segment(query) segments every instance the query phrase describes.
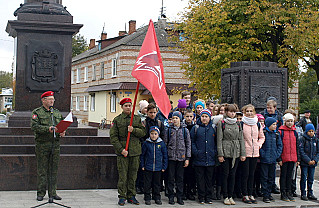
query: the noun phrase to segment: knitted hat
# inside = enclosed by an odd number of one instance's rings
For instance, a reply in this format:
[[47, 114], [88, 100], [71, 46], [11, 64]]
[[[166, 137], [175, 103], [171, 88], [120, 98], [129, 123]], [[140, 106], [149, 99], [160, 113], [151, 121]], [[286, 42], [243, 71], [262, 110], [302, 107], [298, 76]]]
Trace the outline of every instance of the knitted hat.
[[309, 110], [305, 110], [304, 113], [311, 113], [311, 111]]
[[258, 119], [258, 121], [263, 120], [265, 120], [264, 116], [261, 114], [256, 114]]
[[174, 113], [173, 111], [172, 117], [176, 116], [180, 118], [180, 122], [181, 121], [183, 120], [181, 112], [177, 111], [175, 111]]
[[309, 130], [311, 130], [315, 131], [315, 128], [313, 124], [310, 123], [306, 125], [305, 130], [306, 134]]
[[270, 127], [273, 123], [277, 122], [277, 120], [271, 117], [268, 117], [265, 121], [265, 123], [266, 127]]
[[294, 120], [294, 116], [290, 113], [288, 113], [283, 116], [283, 120], [284, 122], [288, 120]]
[[141, 111], [149, 105], [149, 103], [145, 100], [141, 100], [139, 103], [140, 111]]
[[204, 109], [200, 112], [200, 116], [204, 115], [202, 114], [207, 114], [209, 117], [210, 119], [212, 115], [210, 110], [208, 109]]
[[153, 131], [157, 131], [158, 134], [160, 134], [160, 131], [158, 127], [156, 126], [151, 126], [149, 132], [150, 133]]
[[205, 104], [201, 101], [197, 101], [195, 104], [195, 109], [197, 109], [197, 106], [200, 105], [204, 108], [205, 108]]
[[178, 102], [177, 108], [187, 108], [187, 104], [185, 99], [179, 99]]

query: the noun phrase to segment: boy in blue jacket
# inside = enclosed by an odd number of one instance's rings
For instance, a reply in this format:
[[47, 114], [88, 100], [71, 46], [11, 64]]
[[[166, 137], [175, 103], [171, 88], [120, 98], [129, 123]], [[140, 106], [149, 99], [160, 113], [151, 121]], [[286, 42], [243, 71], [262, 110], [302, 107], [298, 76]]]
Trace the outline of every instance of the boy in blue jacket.
[[260, 157], [261, 179], [261, 183], [263, 198], [264, 203], [270, 203], [270, 201], [275, 201], [271, 195], [273, 178], [276, 176], [274, 171], [276, 165], [276, 161], [281, 155], [283, 146], [282, 141], [279, 134], [276, 129], [277, 129], [277, 120], [269, 116], [265, 121], [265, 127], [264, 131], [265, 137], [265, 141], [262, 146], [260, 150]]
[[160, 205], [162, 204], [161, 199], [160, 193], [161, 187], [161, 173], [165, 171], [167, 167], [168, 163], [168, 159], [167, 150], [166, 146], [163, 140], [159, 137], [160, 131], [157, 126], [151, 126], [149, 132], [150, 136], [145, 142], [142, 147], [142, 153], [140, 157], [140, 166], [144, 172], [144, 199], [146, 205], [151, 205], [151, 189], [153, 183], [153, 196], [156, 204]]
[[[313, 186], [315, 168], [317, 165], [319, 158], [319, 144], [318, 140], [315, 136], [315, 129], [313, 124], [307, 124], [305, 128], [305, 131], [302, 137], [300, 137], [299, 152], [300, 150], [301, 162], [300, 164], [301, 168], [301, 176], [300, 185], [301, 195], [301, 199], [307, 201], [308, 199], [313, 200], [317, 200], [317, 198], [313, 195], [312, 184]], [[306, 184], [306, 180], [307, 182], [307, 197], [306, 194], [306, 190], [305, 192]]]
[[195, 171], [198, 190], [198, 195], [199, 203], [202, 204], [206, 203], [208, 204], [212, 204], [213, 181], [213, 177], [215, 162], [217, 158], [217, 151], [215, 138], [216, 134], [215, 126], [212, 125], [211, 116], [211, 112], [207, 109], [203, 109], [200, 114], [200, 119], [197, 120], [197, 124], [193, 127], [190, 133], [192, 141], [192, 146], [193, 164]]

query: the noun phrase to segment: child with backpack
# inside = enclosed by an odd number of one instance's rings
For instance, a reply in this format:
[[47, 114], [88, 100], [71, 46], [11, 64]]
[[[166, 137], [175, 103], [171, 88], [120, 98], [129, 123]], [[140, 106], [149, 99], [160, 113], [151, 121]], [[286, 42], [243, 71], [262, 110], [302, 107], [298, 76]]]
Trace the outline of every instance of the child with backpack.
[[275, 129], [277, 129], [277, 120], [269, 116], [265, 121], [265, 127], [263, 131], [265, 136], [265, 141], [259, 151], [260, 155], [260, 172], [261, 188], [264, 202], [269, 203], [275, 199], [271, 196], [272, 188], [272, 182], [275, 175], [274, 169], [275, 169], [277, 160], [280, 156], [282, 152], [282, 141], [279, 132]]
[[144, 143], [142, 147], [142, 153], [140, 157], [140, 165], [144, 173], [144, 199], [146, 205], [151, 205], [151, 190], [153, 187], [153, 197], [156, 204], [162, 205], [160, 192], [161, 188], [161, 173], [166, 170], [168, 161], [167, 150], [166, 146], [163, 140], [159, 137], [160, 131], [157, 126], [151, 126], [149, 132], [149, 137]]
[[257, 160], [259, 156], [259, 150], [264, 142], [265, 138], [263, 131], [263, 129], [258, 121], [256, 114], [255, 108], [252, 104], [248, 104], [242, 108], [243, 113], [244, 115], [242, 120], [243, 134], [244, 142], [245, 140], [246, 160], [242, 164], [242, 174], [241, 187], [243, 196], [242, 201], [249, 204], [254, 203], [256, 204], [257, 202], [253, 195], [254, 175], [257, 163]]
[[[315, 129], [313, 124], [307, 124], [305, 127], [305, 132], [301, 138], [300, 139], [300, 154], [301, 160], [300, 164], [301, 168], [301, 176], [300, 185], [301, 195], [301, 199], [307, 201], [308, 199], [313, 200], [317, 200], [313, 193], [312, 187], [314, 179], [315, 168], [317, 165], [319, 158], [319, 142], [318, 138], [315, 137]], [[307, 182], [307, 196], [306, 193], [306, 180]]]
[[215, 129], [215, 125], [212, 124], [211, 117], [211, 112], [207, 109], [203, 109], [200, 114], [200, 118], [190, 132], [192, 141], [192, 146], [193, 164], [195, 171], [198, 191], [198, 195], [199, 203], [202, 204], [206, 203], [208, 204], [212, 204], [213, 180], [213, 176], [216, 157], [216, 147], [215, 138], [216, 134]]
[[221, 164], [223, 177], [222, 182], [222, 189], [224, 200], [224, 205], [234, 205], [236, 204], [232, 197], [233, 195], [235, 180], [235, 175], [239, 160], [243, 161], [246, 159], [245, 144], [243, 139], [243, 135], [241, 125], [237, 122], [236, 113], [238, 110], [234, 104], [229, 105], [225, 106], [225, 114], [223, 119], [218, 123], [217, 128], [217, 141], [218, 159]]
[[280, 158], [279, 159], [279, 163], [281, 171], [280, 172], [280, 182], [281, 200], [286, 201], [295, 201], [292, 195], [291, 188], [292, 182], [291, 184], [293, 173], [293, 169], [296, 162], [298, 166], [299, 157], [298, 142], [298, 135], [294, 126], [294, 116], [290, 113], [286, 113], [283, 117], [284, 124], [279, 129], [283, 145], [283, 150]]
[[189, 160], [191, 156], [191, 144], [190, 135], [188, 130], [185, 124], [182, 124], [182, 115], [179, 111], [175, 111], [172, 116], [172, 123], [169, 127], [167, 131], [167, 138], [166, 142], [168, 151], [168, 170], [167, 168], [168, 176], [168, 192], [169, 204], [175, 204], [174, 197], [174, 188], [176, 182], [176, 190], [177, 204], [184, 205], [183, 198], [182, 200], [183, 194], [183, 183], [184, 167], [187, 167], [189, 164]]

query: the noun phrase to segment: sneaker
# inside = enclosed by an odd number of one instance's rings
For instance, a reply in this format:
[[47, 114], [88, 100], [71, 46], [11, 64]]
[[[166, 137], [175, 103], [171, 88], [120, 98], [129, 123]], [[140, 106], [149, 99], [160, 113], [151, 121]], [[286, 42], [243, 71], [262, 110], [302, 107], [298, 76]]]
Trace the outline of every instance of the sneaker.
[[268, 203], [272, 202], [271, 201], [268, 197], [263, 197], [263, 202]]
[[232, 205], [236, 205], [236, 204], [232, 197], [230, 197], [229, 200], [231, 204]]
[[162, 205], [162, 201], [159, 199], [154, 201], [156, 202], [155, 203], [158, 205]]
[[174, 198], [169, 198], [169, 204], [174, 205], [175, 203]]
[[244, 196], [242, 199], [243, 202], [249, 204], [251, 204], [252, 203], [248, 196]]
[[200, 205], [201, 204], [205, 204], [204, 200], [199, 200]]
[[210, 199], [208, 199], [204, 201], [206, 202], [204, 203], [208, 204], [212, 204], [214, 202]]
[[257, 200], [253, 197], [255, 196], [249, 196], [249, 198], [251, 202], [251, 203], [256, 204], [257, 204]]
[[139, 205], [140, 204], [135, 197], [136, 196], [132, 196], [129, 200], [128, 198], [128, 202], [132, 204]]
[[271, 195], [268, 197], [271, 202], [275, 202], [275, 200]]
[[151, 201], [150, 200], [146, 200], [148, 201], [145, 201], [146, 206], [147, 205], [151, 205]]
[[281, 200], [288, 202], [290, 201], [285, 192], [282, 192], [281, 195]]
[[293, 191], [292, 195], [294, 196], [292, 197], [297, 197], [297, 195], [296, 191]]
[[120, 198], [118, 202], [118, 205], [122, 206], [126, 205], [125, 204], [126, 199], [122, 198]]
[[288, 192], [287, 196], [289, 200], [290, 201], [294, 202], [295, 200], [290, 192], [289, 194]]
[[301, 195], [301, 200], [308, 201], [308, 197], [305, 195]]
[[225, 198], [224, 200], [224, 204], [227, 205], [231, 205], [231, 201], [230, 203], [229, 198]]
[[177, 198], [177, 203], [181, 205], [184, 205], [184, 202], [182, 198]]
[[311, 194], [307, 194], [309, 195], [307, 196], [309, 200], [317, 200], [317, 196], [316, 198], [311, 192]]

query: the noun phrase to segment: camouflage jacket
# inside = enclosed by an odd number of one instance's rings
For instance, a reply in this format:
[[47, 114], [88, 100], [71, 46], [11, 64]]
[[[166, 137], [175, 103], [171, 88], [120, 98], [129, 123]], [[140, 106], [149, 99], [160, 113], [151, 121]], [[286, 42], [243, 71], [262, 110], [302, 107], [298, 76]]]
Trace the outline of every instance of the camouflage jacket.
[[[51, 111], [48, 110], [43, 106], [37, 108], [32, 111], [31, 125], [31, 129], [34, 133], [36, 142], [41, 142], [52, 141], [54, 137], [53, 138], [53, 133], [49, 133], [49, 127], [54, 125], [55, 126], [62, 120], [63, 120], [62, 114], [56, 109], [53, 110], [54, 124], [53, 124], [51, 115]], [[56, 141], [58, 141], [60, 136], [57, 132], [56, 135]]]
[[[118, 155], [122, 155], [121, 152], [125, 149], [128, 132], [128, 127], [130, 123], [131, 115], [126, 115], [126, 114], [122, 112], [122, 113], [114, 118], [112, 126], [110, 130], [110, 139], [113, 146], [114, 146], [115, 152]], [[128, 156], [137, 156], [141, 154], [141, 144], [139, 138], [143, 137], [146, 133], [145, 128], [142, 123], [140, 118], [138, 115], [134, 115], [132, 126], [133, 126], [133, 132], [131, 132], [128, 150], [129, 153]]]

